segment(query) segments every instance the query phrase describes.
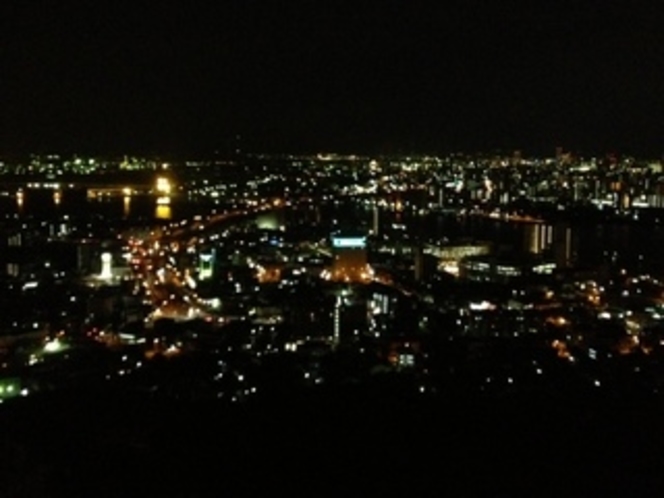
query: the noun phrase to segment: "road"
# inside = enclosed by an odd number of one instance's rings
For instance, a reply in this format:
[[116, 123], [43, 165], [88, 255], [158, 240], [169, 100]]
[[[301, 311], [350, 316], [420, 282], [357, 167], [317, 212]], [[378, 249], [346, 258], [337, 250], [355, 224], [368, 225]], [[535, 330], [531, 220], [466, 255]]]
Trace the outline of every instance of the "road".
[[133, 272], [137, 279], [138, 285], [136, 292], [144, 296], [144, 303], [152, 305], [152, 312], [149, 317], [148, 326], [156, 319], [165, 317], [181, 320], [196, 318], [211, 320], [218, 320], [214, 307], [198, 296], [193, 278], [184, 270], [178, 267], [181, 253], [199, 242], [202, 236], [221, 225], [234, 222], [244, 218], [252, 217], [266, 211], [280, 207], [282, 203], [266, 202], [253, 206], [249, 206], [206, 216], [196, 216], [189, 220], [182, 220], [177, 224], [153, 230], [147, 238], [128, 238]]

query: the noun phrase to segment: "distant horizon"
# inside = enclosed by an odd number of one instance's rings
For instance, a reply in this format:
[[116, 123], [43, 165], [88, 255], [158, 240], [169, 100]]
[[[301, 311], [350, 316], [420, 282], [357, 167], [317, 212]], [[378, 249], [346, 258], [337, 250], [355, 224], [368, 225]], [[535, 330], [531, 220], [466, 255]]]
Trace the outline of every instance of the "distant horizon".
[[[454, 155], [511, 157], [515, 152], [520, 152], [522, 158], [555, 158], [558, 146], [553, 146], [546, 153], [541, 150], [531, 151], [526, 148], [509, 148], [493, 147], [485, 149], [471, 150], [462, 148], [443, 150], [427, 150], [414, 148], [410, 150], [377, 150], [373, 148], [357, 149], [332, 148], [310, 149], [302, 148], [274, 150], [249, 150], [238, 153], [211, 148], [207, 149], [189, 150], [139, 150], [122, 149], [112, 150], [94, 150], [74, 147], [46, 148], [39, 150], [0, 150], [0, 159], [56, 155], [64, 158], [79, 157], [99, 157], [120, 159], [124, 157], [159, 158], [174, 158], [179, 160], [194, 159], [211, 159], [230, 160], [242, 157], [248, 157], [265, 155], [270, 156], [299, 156], [336, 155], [346, 157], [353, 156], [368, 157], [397, 157], [416, 156], [445, 157]], [[563, 154], [569, 154], [575, 158], [600, 158], [613, 156], [625, 158], [627, 157], [642, 160], [664, 160], [664, 151], [657, 153], [635, 153], [614, 149], [589, 151], [561, 148]]]

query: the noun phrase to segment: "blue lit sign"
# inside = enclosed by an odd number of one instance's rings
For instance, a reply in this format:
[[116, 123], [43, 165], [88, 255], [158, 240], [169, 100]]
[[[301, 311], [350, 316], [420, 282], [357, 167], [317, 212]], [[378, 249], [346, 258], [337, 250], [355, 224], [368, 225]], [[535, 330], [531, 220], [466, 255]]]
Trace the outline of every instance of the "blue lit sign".
[[366, 248], [366, 237], [332, 237], [332, 243], [333, 247], [338, 248]]

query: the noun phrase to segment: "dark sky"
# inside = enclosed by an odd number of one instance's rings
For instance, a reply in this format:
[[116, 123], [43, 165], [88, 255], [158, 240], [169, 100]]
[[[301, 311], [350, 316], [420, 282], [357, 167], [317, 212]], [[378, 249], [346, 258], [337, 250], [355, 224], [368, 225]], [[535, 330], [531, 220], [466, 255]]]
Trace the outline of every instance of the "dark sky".
[[648, 155], [664, 153], [664, 21], [655, 2], [636, 8], [628, 2], [539, 1], [296, 0], [134, 1], [3, 0], [0, 4], [0, 152], [59, 150], [89, 152], [204, 152], [227, 146], [231, 137], [241, 133], [244, 149], [258, 151], [446, 152], [521, 148], [527, 153], [549, 153], [558, 145], [585, 153], [613, 151]]

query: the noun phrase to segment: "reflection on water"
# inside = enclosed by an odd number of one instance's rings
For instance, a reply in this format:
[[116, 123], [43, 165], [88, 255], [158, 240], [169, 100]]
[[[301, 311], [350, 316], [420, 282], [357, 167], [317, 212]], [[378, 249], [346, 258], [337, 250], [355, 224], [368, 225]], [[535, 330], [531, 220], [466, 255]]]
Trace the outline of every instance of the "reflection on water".
[[126, 219], [130, 217], [131, 211], [131, 196], [127, 195], [126, 194], [123, 198], [123, 217]]
[[159, 220], [170, 220], [172, 216], [172, 213], [170, 205], [171, 203], [171, 198], [168, 196], [162, 196], [157, 198], [156, 203], [155, 218]]
[[[660, 275], [664, 275], [664, 262], [659, 249], [664, 243], [664, 230], [660, 227], [623, 223], [589, 224], [577, 223], [530, 223], [512, 222], [473, 216], [459, 216], [441, 213], [418, 216], [405, 211], [397, 212], [370, 207], [363, 209], [347, 205], [317, 204], [309, 208], [288, 212], [287, 226], [292, 227], [294, 222], [304, 226], [317, 228], [322, 236], [331, 231], [347, 228], [381, 232], [396, 225], [404, 226], [413, 238], [423, 237], [441, 244], [445, 241], [455, 243], [465, 239], [490, 242], [498, 250], [524, 252], [547, 255], [554, 258], [558, 266], [565, 267], [575, 264], [591, 267], [603, 265], [610, 268], [619, 265]], [[0, 197], [0, 213], [43, 219], [59, 219], [64, 216], [90, 218], [146, 223], [179, 219], [211, 211], [215, 206], [188, 202], [185, 198], [171, 198], [169, 204], [157, 203], [153, 196], [143, 195], [100, 197], [88, 199], [84, 190], [58, 190], [18, 190], [13, 196]]]
[[541, 254], [551, 248], [553, 241], [553, 234], [554, 230], [552, 225], [537, 223], [527, 223], [524, 228], [524, 232], [526, 243], [525, 249], [532, 254]]
[[19, 190], [16, 195], [16, 211], [19, 215], [23, 213], [24, 201], [24, 195], [22, 190]]
[[573, 231], [571, 226], [568, 223], [560, 222], [555, 224], [541, 223], [531, 223], [524, 225], [524, 250], [532, 254], [543, 255], [553, 258], [558, 267], [564, 268], [572, 266], [576, 260], [577, 253], [578, 235], [577, 230]]
[[[95, 196], [88, 198], [84, 190], [29, 190], [19, 190], [12, 196], [0, 197], [0, 213], [44, 219], [57, 219], [63, 216], [76, 217], [103, 217], [110, 220], [140, 221], [165, 220], [191, 215], [208, 208], [200, 205], [189, 203], [184, 199], [170, 199], [170, 204], [166, 206], [162, 199], [155, 200], [154, 196], [146, 195]], [[155, 202], [161, 203], [156, 207]]]
[[396, 213], [388, 209], [358, 208], [322, 205], [320, 209], [320, 225], [325, 226], [335, 226], [333, 221], [337, 219], [337, 226], [347, 226], [362, 227], [367, 232], [379, 229], [379, 233], [396, 225], [406, 226], [406, 230], [413, 239], [421, 237], [435, 244], [441, 244], [474, 241], [489, 242], [495, 250], [505, 253], [526, 253], [537, 254], [553, 259], [559, 268], [572, 267], [614, 269], [626, 268], [632, 271], [664, 276], [664, 261], [658, 249], [664, 245], [664, 228], [642, 224], [634, 224], [627, 222], [594, 223], [561, 221], [546, 223], [531, 223], [499, 220], [478, 216], [459, 216], [455, 214], [437, 213], [421, 216], [406, 212]]
[[155, 218], [161, 220], [171, 220], [172, 216], [171, 206], [167, 204], [161, 204], [157, 203], [155, 211]]

